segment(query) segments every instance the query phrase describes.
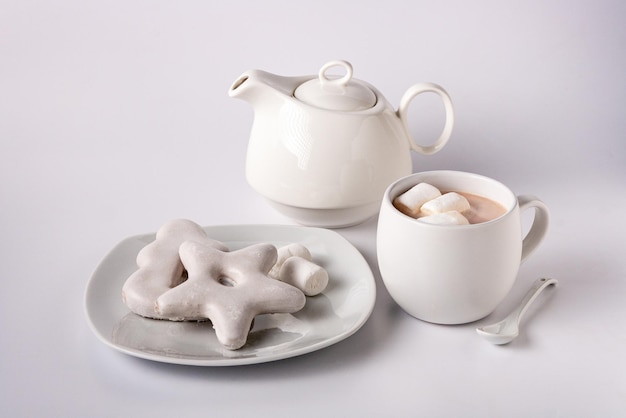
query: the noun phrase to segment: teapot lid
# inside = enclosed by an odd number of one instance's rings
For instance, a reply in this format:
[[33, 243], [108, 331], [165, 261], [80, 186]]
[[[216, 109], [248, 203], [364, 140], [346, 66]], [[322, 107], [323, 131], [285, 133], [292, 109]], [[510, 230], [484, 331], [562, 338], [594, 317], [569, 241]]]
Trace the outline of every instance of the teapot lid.
[[[332, 61], [325, 64], [319, 71], [318, 78], [310, 80], [297, 87], [294, 93], [295, 97], [306, 103], [323, 109], [341, 111], [358, 111], [368, 109], [372, 107], [376, 104], [377, 100], [375, 93], [367, 86], [357, 80], [352, 79], [353, 70], [351, 64], [345, 61]], [[327, 70], [336, 66], [341, 66], [346, 70], [346, 74], [341, 77], [326, 76]]]

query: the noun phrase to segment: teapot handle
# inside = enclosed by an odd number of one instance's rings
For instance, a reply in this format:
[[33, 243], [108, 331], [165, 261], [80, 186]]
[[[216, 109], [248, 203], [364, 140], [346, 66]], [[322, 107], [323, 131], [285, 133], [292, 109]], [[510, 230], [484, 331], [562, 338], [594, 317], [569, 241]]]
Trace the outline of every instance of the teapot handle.
[[[439, 85], [432, 83], [419, 83], [407, 89], [401, 100], [398, 109], [396, 113], [403, 123], [411, 149], [426, 155], [430, 155], [435, 153], [442, 149], [449, 140], [452, 130], [454, 122], [454, 112], [452, 102], [447, 92]], [[445, 122], [443, 130], [436, 142], [428, 146], [419, 145], [412, 137], [410, 133], [407, 121], [407, 114], [409, 106], [413, 98], [418, 95], [427, 92], [433, 92], [440, 96], [443, 102], [445, 109]]]

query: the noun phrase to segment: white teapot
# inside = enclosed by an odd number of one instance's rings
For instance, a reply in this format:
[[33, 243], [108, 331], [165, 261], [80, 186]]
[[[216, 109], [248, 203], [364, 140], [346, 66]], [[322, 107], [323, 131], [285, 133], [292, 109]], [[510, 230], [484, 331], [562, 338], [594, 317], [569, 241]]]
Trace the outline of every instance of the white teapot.
[[[259, 70], [251, 70], [244, 73], [234, 82], [229, 91], [229, 95], [249, 102], [254, 107], [254, 120], [247, 153], [246, 178], [250, 185], [263, 196], [282, 214], [304, 225], [335, 228], [358, 224], [376, 214], [386, 187], [399, 178], [412, 173], [411, 149], [426, 155], [436, 153], [448, 142], [453, 126], [453, 107], [450, 97], [442, 87], [431, 83], [420, 83], [412, 86], [404, 94], [396, 111], [376, 88], [365, 82], [352, 78], [353, 70], [350, 63], [343, 61], [331, 61], [324, 65], [316, 76], [283, 77]], [[436, 142], [429, 146], [421, 146], [412, 139], [407, 124], [407, 113], [410, 102], [417, 94], [432, 91], [440, 96], [445, 106], [445, 122], [443, 130]], [[327, 74], [329, 68], [342, 66], [346, 74], [340, 77]]]

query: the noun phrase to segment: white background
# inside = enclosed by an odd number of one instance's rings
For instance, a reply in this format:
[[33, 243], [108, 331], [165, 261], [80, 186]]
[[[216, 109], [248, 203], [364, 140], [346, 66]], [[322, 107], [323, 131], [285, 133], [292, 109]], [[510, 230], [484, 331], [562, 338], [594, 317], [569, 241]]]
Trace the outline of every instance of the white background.
[[[0, 382], [0, 408], [10, 416], [244, 416], [248, 415], [301, 416], [626, 416], [626, 276], [624, 242], [626, 234], [626, 81], [626, 4], [622, 1], [310, 1], [60, 1], [0, 0]], [[381, 281], [375, 255], [376, 217], [359, 226], [337, 230], [364, 254], [377, 280], [377, 302], [370, 320], [353, 337], [321, 351], [278, 362], [242, 367], [208, 368], [162, 364], [129, 357], [102, 344], [88, 329], [82, 301], [87, 280], [103, 256], [124, 237], [154, 231], [167, 220], [184, 217], [205, 225], [234, 224], [290, 224], [250, 188], [245, 179], [245, 154], [253, 113], [249, 104], [227, 97], [228, 88], [242, 72], [253, 67], [284, 75], [314, 74], [327, 60], [346, 59], [354, 65], [356, 77], [376, 85], [395, 106], [408, 86], [426, 80], [444, 85], [454, 101], [457, 122], [449, 145], [433, 157], [413, 156], [414, 171], [445, 168], [478, 172], [507, 183], [516, 194], [535, 193], [551, 207], [552, 226], [541, 248], [522, 266], [514, 289], [494, 314], [476, 324], [437, 327], [403, 313], [390, 298]], [[540, 298], [525, 317], [521, 336], [507, 347], [493, 347], [475, 335], [474, 326], [501, 319], [538, 276], [556, 277], [561, 285]], [[411, 130], [425, 138], [434, 138], [441, 126], [443, 106], [427, 94], [411, 105]]]

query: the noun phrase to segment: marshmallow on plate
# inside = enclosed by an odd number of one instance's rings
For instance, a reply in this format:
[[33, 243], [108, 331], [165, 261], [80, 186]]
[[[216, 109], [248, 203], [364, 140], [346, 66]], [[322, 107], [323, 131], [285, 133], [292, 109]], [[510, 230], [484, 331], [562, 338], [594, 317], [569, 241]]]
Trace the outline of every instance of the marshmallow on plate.
[[315, 296], [322, 292], [328, 286], [329, 278], [327, 271], [322, 267], [302, 257], [296, 256], [292, 256], [285, 260], [281, 267], [278, 279], [299, 289], [307, 296]]
[[268, 275], [273, 278], [278, 279], [280, 274], [280, 270], [284, 262], [290, 257], [297, 256], [305, 259], [311, 261], [312, 257], [310, 252], [304, 245], [297, 243], [293, 243], [277, 248], [277, 261], [269, 272]]

